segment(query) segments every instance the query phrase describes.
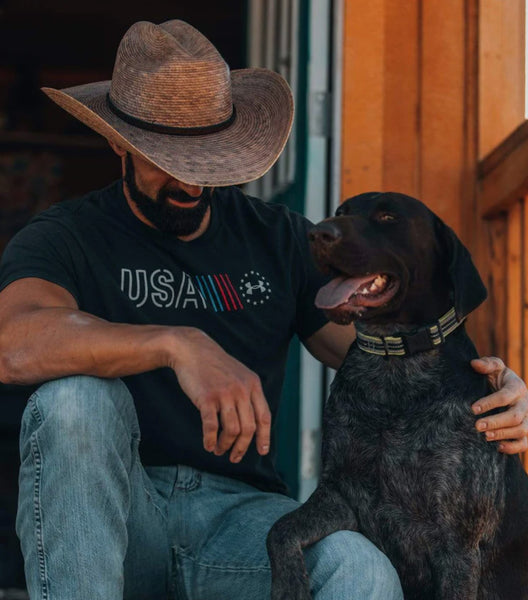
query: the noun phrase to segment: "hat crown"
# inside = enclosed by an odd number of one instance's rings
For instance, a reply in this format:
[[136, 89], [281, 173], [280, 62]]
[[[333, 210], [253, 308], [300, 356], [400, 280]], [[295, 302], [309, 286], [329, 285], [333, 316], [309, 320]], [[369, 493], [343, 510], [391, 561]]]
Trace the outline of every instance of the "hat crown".
[[154, 124], [170, 127], [184, 128], [207, 127], [226, 121], [231, 116], [233, 108], [230, 73], [229, 68], [214, 46], [197, 30], [183, 21], [172, 20], [158, 25], [143, 21], [136, 23], [125, 33], [117, 52], [110, 90], [110, 98], [117, 108], [132, 117]]

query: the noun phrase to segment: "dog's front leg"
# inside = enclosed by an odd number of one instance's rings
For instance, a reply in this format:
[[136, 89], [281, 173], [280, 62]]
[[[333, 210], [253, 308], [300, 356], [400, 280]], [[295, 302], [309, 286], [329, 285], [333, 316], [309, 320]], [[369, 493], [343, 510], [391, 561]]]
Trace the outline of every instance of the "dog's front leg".
[[479, 589], [481, 561], [479, 551], [474, 549], [455, 549], [446, 545], [443, 551], [434, 556], [433, 573], [436, 592], [435, 600], [477, 600]]
[[309, 579], [307, 574], [302, 550], [334, 532], [341, 530], [357, 530], [357, 518], [337, 490], [322, 483], [301, 507], [279, 519], [272, 527], [267, 538], [267, 546], [272, 572], [272, 600], [311, 600]]

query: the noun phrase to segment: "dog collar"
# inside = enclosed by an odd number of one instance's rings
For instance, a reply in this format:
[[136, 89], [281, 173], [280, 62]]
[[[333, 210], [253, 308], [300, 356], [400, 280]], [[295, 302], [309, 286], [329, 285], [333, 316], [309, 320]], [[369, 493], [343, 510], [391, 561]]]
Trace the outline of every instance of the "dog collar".
[[435, 324], [425, 327], [411, 333], [403, 333], [398, 336], [385, 336], [377, 337], [364, 334], [359, 331], [357, 333], [357, 343], [360, 349], [368, 353], [385, 356], [406, 356], [433, 349], [437, 346], [445, 342], [445, 338], [463, 323], [465, 319], [459, 320], [456, 315], [455, 309], [451, 308], [448, 312], [441, 317]]

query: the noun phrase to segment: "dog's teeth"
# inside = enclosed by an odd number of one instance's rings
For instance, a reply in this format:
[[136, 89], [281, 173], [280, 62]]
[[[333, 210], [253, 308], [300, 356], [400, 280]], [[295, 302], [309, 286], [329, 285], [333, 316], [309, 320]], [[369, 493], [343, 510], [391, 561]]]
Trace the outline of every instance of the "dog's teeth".
[[377, 276], [370, 286], [370, 292], [374, 292], [379, 289], [383, 287], [386, 283], [386, 276], [380, 275], [382, 276]]

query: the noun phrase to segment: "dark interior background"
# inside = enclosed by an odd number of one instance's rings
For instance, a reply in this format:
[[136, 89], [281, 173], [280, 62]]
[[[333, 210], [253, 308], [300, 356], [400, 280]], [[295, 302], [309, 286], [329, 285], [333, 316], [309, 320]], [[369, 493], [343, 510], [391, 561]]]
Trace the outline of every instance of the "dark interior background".
[[104, 140], [56, 106], [38, 89], [42, 86], [66, 87], [89, 82], [110, 79], [116, 50], [121, 38], [130, 25], [140, 19], [158, 23], [171, 18], [180, 18], [199, 28], [217, 47], [233, 70], [246, 65], [246, 0], [231, 0], [227, 3], [210, 0], [190, 0], [183, 2], [154, 0], [147, 2], [94, 0], [84, 3], [67, 0], [0, 0], [0, 209], [1, 213], [0, 250], [15, 229], [25, 222], [29, 213], [55, 201], [105, 185], [119, 174], [119, 166]]
[[[104, 140], [56, 106], [39, 89], [42, 85], [61, 88], [111, 78], [115, 53], [121, 38], [130, 25], [140, 19], [158, 23], [174, 18], [183, 19], [199, 29], [215, 44], [232, 69], [246, 67], [246, 0], [187, 0], [178, 2], [163, 0], [140, 2], [132, 0], [91, 0], [85, 3], [66, 0], [0, 0], [0, 254], [8, 241], [35, 213], [58, 201], [104, 186], [120, 176], [120, 163]], [[0, 589], [24, 586], [22, 566], [18, 543], [14, 531], [18, 461], [17, 437], [21, 413], [31, 389], [0, 385]]]

